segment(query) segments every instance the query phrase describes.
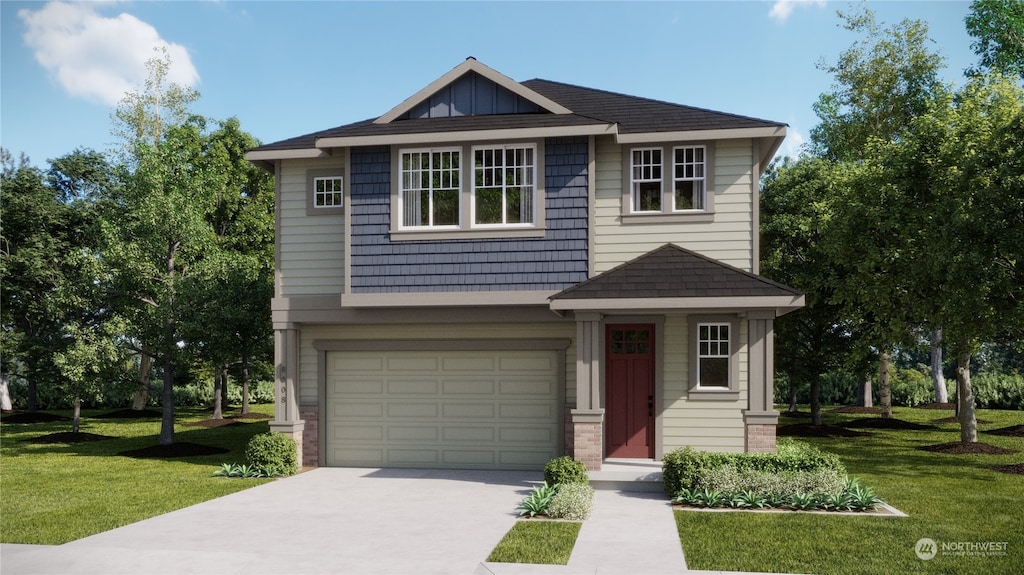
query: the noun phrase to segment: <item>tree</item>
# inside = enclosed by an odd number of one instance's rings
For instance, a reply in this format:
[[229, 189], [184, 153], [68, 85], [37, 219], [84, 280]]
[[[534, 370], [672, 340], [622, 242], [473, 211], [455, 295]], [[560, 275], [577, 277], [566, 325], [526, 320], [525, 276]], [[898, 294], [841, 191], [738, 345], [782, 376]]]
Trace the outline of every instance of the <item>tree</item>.
[[980, 58], [978, 66], [968, 69], [967, 74], [974, 75], [994, 71], [1024, 79], [1024, 3], [1019, 0], [974, 0], [971, 4], [970, 13], [965, 19], [967, 33], [975, 39], [970, 46]]
[[173, 388], [176, 370], [184, 353], [179, 317], [182, 313], [181, 288], [200, 273], [200, 264], [216, 246], [215, 236], [205, 217], [212, 203], [209, 191], [218, 187], [217, 176], [203, 160], [205, 119], [188, 114], [188, 106], [199, 96], [195, 91], [174, 84], [164, 85], [170, 61], [165, 50], [161, 56], [148, 61], [149, 74], [144, 91], [129, 93], [115, 111], [115, 133], [122, 136], [123, 184], [116, 195], [107, 198], [103, 220], [104, 260], [109, 267], [111, 280], [110, 293], [118, 295], [119, 313], [129, 330], [126, 335], [136, 353], [151, 357], [162, 375], [161, 395], [162, 417], [159, 444], [168, 446], [174, 442], [174, 403]]

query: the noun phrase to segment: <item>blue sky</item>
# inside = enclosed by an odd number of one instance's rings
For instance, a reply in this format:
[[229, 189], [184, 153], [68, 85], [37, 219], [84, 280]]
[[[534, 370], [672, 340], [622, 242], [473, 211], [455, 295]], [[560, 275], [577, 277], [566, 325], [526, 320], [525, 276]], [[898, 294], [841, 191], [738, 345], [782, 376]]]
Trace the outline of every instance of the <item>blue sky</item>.
[[[113, 146], [110, 115], [123, 91], [142, 84], [145, 63], [157, 45], [168, 45], [175, 63], [170, 78], [195, 87], [202, 94], [192, 111], [214, 119], [239, 118], [242, 128], [266, 143], [381, 115], [470, 56], [516, 80], [542, 78], [784, 122], [791, 127], [782, 152], [793, 154], [817, 121], [811, 105], [833, 80], [815, 65], [822, 60], [831, 63], [857, 39], [839, 26], [835, 11], [852, 9], [848, 2], [762, 0], [707, 2], [290, 2], [268, 1], [22, 2], [0, 1], [0, 144], [16, 155], [23, 151], [38, 167], [81, 146], [106, 151]], [[969, 1], [872, 1], [867, 4], [886, 25], [908, 18], [926, 20], [938, 51], [946, 57], [946, 80], [961, 84], [963, 70], [976, 61], [963, 25]]]

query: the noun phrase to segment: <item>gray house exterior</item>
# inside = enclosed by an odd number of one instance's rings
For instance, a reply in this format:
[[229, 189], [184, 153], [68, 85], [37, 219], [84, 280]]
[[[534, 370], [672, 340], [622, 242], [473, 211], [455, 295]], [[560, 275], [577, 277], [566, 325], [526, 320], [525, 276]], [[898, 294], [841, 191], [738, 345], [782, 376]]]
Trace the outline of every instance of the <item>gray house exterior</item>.
[[539, 469], [551, 458], [568, 453], [596, 470], [609, 458], [655, 459], [680, 446], [727, 451], [774, 451], [777, 417], [772, 401], [773, 319], [804, 305], [802, 293], [758, 276], [758, 179], [786, 135], [784, 124], [543, 80], [517, 82], [470, 58], [380, 117], [265, 145], [250, 151], [246, 158], [276, 175], [276, 274], [273, 306], [277, 399], [272, 429], [296, 438], [305, 466]]

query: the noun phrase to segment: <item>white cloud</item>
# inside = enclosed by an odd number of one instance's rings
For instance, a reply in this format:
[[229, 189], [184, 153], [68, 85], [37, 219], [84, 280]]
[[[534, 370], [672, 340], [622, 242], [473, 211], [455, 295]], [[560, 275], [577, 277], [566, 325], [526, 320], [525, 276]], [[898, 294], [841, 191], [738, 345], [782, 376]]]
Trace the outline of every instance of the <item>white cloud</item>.
[[106, 17], [97, 13], [98, 3], [74, 3], [51, 1], [37, 11], [22, 9], [17, 13], [27, 26], [24, 41], [34, 52], [37, 61], [54, 75], [59, 84], [71, 95], [109, 105], [117, 104], [127, 92], [142, 87], [147, 75], [145, 62], [156, 55], [154, 48], [166, 46], [172, 63], [166, 80], [185, 86], [194, 86], [199, 82], [199, 76], [185, 47], [163, 40], [153, 26], [127, 13], [122, 13], [115, 17]]
[[826, 0], [776, 0], [773, 4], [769, 12], [770, 17], [784, 23], [789, 17], [795, 8], [799, 5], [810, 5], [825, 6]]
[[807, 142], [803, 134], [793, 127], [787, 130], [787, 135], [780, 150], [777, 155], [786, 156], [798, 158], [803, 150], [804, 146]]

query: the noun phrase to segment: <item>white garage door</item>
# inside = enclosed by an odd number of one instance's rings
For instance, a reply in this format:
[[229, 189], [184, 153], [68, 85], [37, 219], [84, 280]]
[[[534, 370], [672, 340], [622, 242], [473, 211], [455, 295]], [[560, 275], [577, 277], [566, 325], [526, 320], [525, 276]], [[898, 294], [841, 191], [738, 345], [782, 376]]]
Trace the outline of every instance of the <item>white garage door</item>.
[[552, 351], [333, 351], [327, 353], [326, 425], [326, 464], [330, 466], [515, 469], [539, 469], [558, 453], [560, 426], [557, 354]]

